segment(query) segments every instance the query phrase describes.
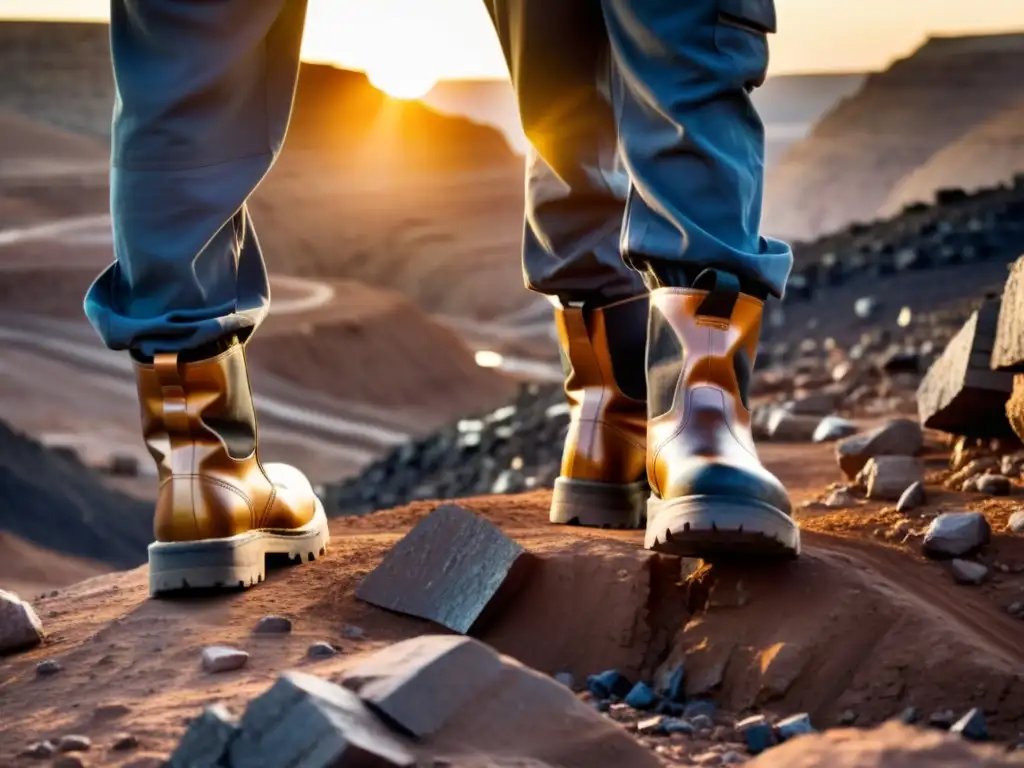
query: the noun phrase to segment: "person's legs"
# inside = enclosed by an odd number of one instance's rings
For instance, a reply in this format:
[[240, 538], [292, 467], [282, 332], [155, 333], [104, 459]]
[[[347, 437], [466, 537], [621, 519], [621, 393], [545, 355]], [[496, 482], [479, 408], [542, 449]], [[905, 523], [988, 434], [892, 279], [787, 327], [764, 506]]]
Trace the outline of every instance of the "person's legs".
[[524, 130], [531, 144], [528, 156], [523, 266], [527, 287], [553, 298], [571, 416], [560, 476], [556, 482], [550, 518], [555, 522], [621, 527], [639, 525], [646, 493], [644, 440], [646, 415], [643, 364], [646, 327], [646, 290], [638, 273], [625, 265], [618, 250], [628, 181], [618, 155], [614, 114], [610, 103], [608, 42], [600, 5], [589, 0], [486, 0], [509, 67]]
[[96, 279], [85, 298], [86, 315], [109, 348], [130, 350], [135, 361], [145, 441], [158, 466], [160, 483], [155, 513], [155, 542], [149, 549], [151, 591], [155, 593], [183, 588], [251, 585], [263, 580], [266, 554], [279, 553], [304, 560], [319, 555], [327, 545], [326, 517], [307, 479], [290, 467], [259, 464], [256, 425], [243, 344], [265, 316], [269, 301], [269, 280], [244, 202], [272, 165], [285, 136], [297, 75], [306, 0], [195, 2], [191, 0], [111, 0], [111, 44], [117, 91], [112, 140], [111, 201], [116, 261]]
[[745, 552], [791, 555], [799, 553], [799, 530], [790, 517], [790, 504], [782, 484], [761, 466], [751, 439], [748, 388], [758, 344], [764, 298], [782, 295], [793, 258], [787, 244], [759, 236], [764, 170], [764, 130], [748, 93], [764, 81], [768, 60], [767, 34], [776, 31], [774, 0], [602, 0], [616, 73], [614, 94], [621, 149], [631, 180], [622, 240], [624, 259], [642, 273], [652, 289], [648, 349], [648, 477], [653, 492], [648, 504], [647, 546], [686, 555]]

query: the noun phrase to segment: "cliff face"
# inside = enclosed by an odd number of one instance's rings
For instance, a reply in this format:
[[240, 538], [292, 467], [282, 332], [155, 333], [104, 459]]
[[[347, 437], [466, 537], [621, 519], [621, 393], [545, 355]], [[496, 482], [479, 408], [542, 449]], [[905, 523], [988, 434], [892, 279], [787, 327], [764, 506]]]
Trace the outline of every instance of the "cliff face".
[[931, 201], [937, 189], [958, 187], [970, 191], [992, 186], [1007, 180], [1010, 175], [1024, 171], [1024, 98], [1015, 104], [983, 122], [935, 154], [922, 165], [903, 178], [890, 195], [881, 212], [884, 216], [896, 215], [904, 206], [914, 203]]
[[1024, 96], [1024, 34], [932, 39], [911, 56], [882, 73], [872, 75], [855, 95], [843, 101], [822, 119], [806, 139], [792, 146], [768, 175], [764, 228], [770, 233], [804, 239], [834, 230], [852, 221], [876, 218], [899, 182], [942, 149]]

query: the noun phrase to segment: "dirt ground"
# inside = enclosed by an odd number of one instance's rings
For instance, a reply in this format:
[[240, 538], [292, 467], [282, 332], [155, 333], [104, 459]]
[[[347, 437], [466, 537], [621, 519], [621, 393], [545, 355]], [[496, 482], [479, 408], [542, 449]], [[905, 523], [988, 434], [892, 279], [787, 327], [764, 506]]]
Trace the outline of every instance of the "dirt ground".
[[[1006, 519], [1017, 498], [984, 502], [996, 535], [985, 557], [1004, 566], [982, 587], [957, 586], [941, 564], [924, 560], [913, 546], [875, 534], [893, 514], [877, 502], [827, 515], [810, 506], [800, 514], [805, 550], [799, 562], [778, 567], [718, 563], [693, 575], [694, 563], [644, 553], [641, 533], [554, 528], [546, 524], [547, 491], [516, 496], [475, 498], [462, 503], [491, 520], [541, 558], [541, 567], [522, 593], [479, 634], [482, 640], [544, 672], [571, 671], [577, 679], [609, 667], [646, 680], [684, 659], [690, 686], [707, 685], [729, 711], [810, 712], [818, 727], [833, 726], [842, 712], [853, 711], [858, 726], [870, 726], [915, 705], [922, 713], [983, 707], [994, 737], [1011, 740], [1024, 725], [1024, 628], [1004, 607], [1024, 595], [1024, 540], [1005, 534]], [[367, 517], [332, 521], [332, 547], [326, 558], [311, 565], [274, 572], [264, 585], [243, 594], [154, 601], [147, 598], [145, 568], [90, 579], [35, 602], [49, 635], [43, 647], [3, 660], [0, 689], [5, 711], [0, 757], [14, 755], [33, 740], [81, 732], [95, 740], [89, 764], [128, 766], [143, 758], [165, 756], [199, 707], [216, 699], [235, 711], [285, 669], [300, 668], [331, 678], [357, 653], [438, 628], [356, 601], [353, 590], [401, 534], [437, 505], [425, 502]], [[825, 479], [838, 477], [830, 451], [820, 446], [765, 446], [765, 462], [787, 482], [798, 505], [821, 496]], [[242, 647], [253, 657], [242, 671], [210, 676], [198, 668], [199, 650], [214, 643]], [[250, 634], [257, 620], [267, 614], [285, 614], [295, 623], [291, 635], [268, 638]], [[125, 730], [136, 736], [142, 746], [128, 757], [109, 749], [114, 735]], [[331, 660], [306, 660], [305, 649], [314, 641], [329, 641], [342, 652]], [[944, 508], [979, 506], [964, 494], [950, 494], [933, 502]], [[65, 669], [57, 675], [38, 677], [36, 663], [56, 658]]]

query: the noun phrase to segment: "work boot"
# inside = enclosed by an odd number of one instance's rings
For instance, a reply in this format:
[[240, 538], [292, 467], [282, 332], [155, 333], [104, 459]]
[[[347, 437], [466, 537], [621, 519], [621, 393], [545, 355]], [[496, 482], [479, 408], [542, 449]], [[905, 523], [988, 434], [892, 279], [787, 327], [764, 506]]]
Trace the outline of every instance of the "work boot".
[[800, 531], [791, 516], [791, 504], [782, 483], [762, 466], [752, 440], [748, 394], [762, 320], [763, 301], [741, 291], [738, 278], [728, 273], [705, 269], [688, 288], [660, 287], [651, 292], [648, 352], [648, 440], [647, 471], [652, 493], [647, 505], [646, 548], [685, 556], [746, 555], [796, 557], [800, 550]]
[[550, 512], [552, 523], [619, 528], [637, 528], [642, 522], [648, 488], [645, 474], [646, 406], [644, 370], [645, 341], [648, 308], [646, 295], [601, 307], [572, 306], [556, 309], [555, 317], [565, 378], [564, 388], [570, 408], [570, 421], [562, 458], [560, 475], [555, 482]]
[[234, 336], [208, 350], [211, 356], [186, 362], [180, 353], [157, 354], [150, 362], [135, 361], [145, 443], [159, 468], [159, 487], [154, 522], [155, 542], [148, 547], [150, 594], [196, 588], [253, 586], [265, 579], [267, 555], [282, 555], [294, 561], [312, 560], [325, 553], [329, 536], [326, 515], [307, 478], [296, 468], [280, 464], [260, 464], [257, 451], [257, 428], [243, 345]]

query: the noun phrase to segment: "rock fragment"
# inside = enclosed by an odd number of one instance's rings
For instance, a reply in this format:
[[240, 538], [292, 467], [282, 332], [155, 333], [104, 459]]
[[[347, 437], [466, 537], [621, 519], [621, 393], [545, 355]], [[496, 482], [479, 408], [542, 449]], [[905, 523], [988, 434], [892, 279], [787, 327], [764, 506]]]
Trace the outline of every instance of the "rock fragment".
[[207, 673], [219, 673], [237, 670], [245, 666], [249, 658], [249, 654], [242, 650], [224, 646], [210, 646], [203, 649], [201, 656], [201, 666]]
[[981, 710], [977, 708], [971, 708], [966, 714], [950, 727], [950, 732], [960, 735], [967, 739], [975, 741], [982, 741], [988, 739], [988, 734], [987, 725], [983, 714]]
[[651, 709], [657, 704], [658, 698], [654, 691], [645, 683], [641, 681], [635, 684], [624, 700], [626, 704], [635, 709], [642, 710]]
[[60, 752], [73, 752], [86, 751], [90, 750], [92, 745], [91, 740], [87, 736], [76, 734], [62, 736], [58, 741], [56, 749]]
[[1012, 374], [990, 370], [990, 364], [1000, 302], [990, 300], [972, 314], [963, 327], [950, 341], [943, 353], [933, 364], [922, 381], [917, 394], [919, 417], [924, 426], [960, 435], [975, 437], [1002, 437], [1012, 433], [1005, 409], [1013, 384]]
[[286, 634], [291, 632], [292, 628], [292, 621], [286, 617], [274, 615], [269, 615], [261, 618], [257, 623], [253, 629], [253, 634]]
[[800, 735], [805, 735], [815, 732], [808, 713], [800, 713], [788, 717], [778, 722], [775, 727], [778, 736], [781, 741], [785, 741]]
[[909, 456], [880, 456], [870, 459], [865, 468], [867, 496], [869, 499], [896, 500], [913, 484], [923, 482], [924, 476], [924, 464], [920, 459]]
[[977, 512], [962, 512], [960, 513], [944, 513], [933, 519], [926, 532], [922, 545], [923, 552], [930, 557], [960, 557], [988, 543], [991, 537], [991, 528], [984, 515]]
[[1015, 512], [1009, 517], [1008, 526], [1009, 530], [1014, 533], [1024, 535], [1024, 510]]
[[137, 748], [139, 745], [139, 740], [134, 735], [125, 733], [115, 735], [111, 747], [112, 750], [117, 751], [128, 751]]
[[39, 662], [36, 666], [36, 674], [39, 676], [52, 676], [64, 670], [63, 665], [58, 661], [53, 659], [49, 659]]
[[988, 568], [982, 564], [967, 560], [957, 558], [951, 561], [950, 566], [954, 580], [958, 583], [968, 585], [976, 585], [982, 583], [985, 579], [988, 573]]
[[342, 687], [313, 676], [297, 672], [284, 673], [266, 692], [251, 701], [239, 723], [237, 736], [231, 740], [224, 754], [230, 755], [228, 763], [234, 768], [258, 768], [269, 765], [278, 766], [302, 765], [307, 768], [340, 768], [351, 767], [384, 768], [415, 765], [415, 759], [409, 747], [366, 708], [357, 695]]
[[442, 728], [458, 709], [496, 683], [503, 670], [503, 663], [495, 651], [482, 643], [464, 637], [435, 635], [420, 637], [391, 645], [367, 657], [346, 671], [341, 681], [345, 687], [357, 693], [361, 699], [392, 722], [415, 737], [422, 738]]
[[1011, 489], [1010, 479], [1002, 475], [994, 474], [986, 474], [978, 477], [976, 482], [977, 490], [982, 493], [993, 496], [1004, 496], [1009, 494]]
[[311, 659], [320, 659], [329, 658], [337, 654], [337, 649], [328, 642], [319, 641], [310, 645], [307, 651], [307, 657]]
[[192, 721], [171, 757], [169, 761], [169, 768], [219, 768], [224, 764], [223, 759], [232, 741], [238, 736], [238, 726], [226, 709], [219, 705], [212, 705], [205, 708], [201, 715]]
[[775, 732], [768, 720], [762, 715], [754, 715], [738, 722], [735, 729], [746, 745], [751, 754], [759, 754], [777, 743]]
[[882, 456], [915, 456], [923, 447], [923, 431], [918, 423], [908, 419], [894, 419], [871, 431], [851, 436], [840, 441], [836, 447], [837, 460], [841, 469], [848, 478], [854, 479], [871, 458]]
[[10, 591], [0, 590], [0, 655], [26, 649], [39, 644], [43, 637], [42, 625], [32, 606]]
[[919, 481], [914, 481], [901, 495], [897, 504], [897, 512], [903, 514], [921, 507], [926, 502], [926, 496], [923, 482]]
[[592, 695], [600, 699], [614, 698], [624, 698], [632, 689], [632, 685], [626, 677], [616, 670], [607, 670], [601, 673], [589, 676], [587, 680], [587, 686]]
[[437, 508], [395, 545], [382, 561], [357, 588], [355, 597], [379, 607], [433, 621], [456, 632], [466, 634], [477, 628], [524, 584], [534, 558], [493, 524], [465, 508], [454, 505], [445, 505]]
[[850, 421], [838, 416], [830, 415], [822, 419], [818, 424], [812, 436], [812, 440], [816, 443], [833, 442], [850, 436], [857, 433], [858, 427]]
[[993, 336], [992, 350], [989, 363], [991, 368], [1002, 371], [1024, 372], [1024, 256], [1014, 261], [1004, 286]]
[[851, 507], [856, 505], [857, 499], [845, 488], [837, 488], [830, 493], [823, 502], [824, 506], [831, 509], [842, 509]]
[[32, 758], [43, 759], [51, 757], [57, 752], [57, 748], [55, 744], [48, 740], [36, 742], [29, 745], [21, 752], [21, 756]]
[[767, 438], [777, 442], [810, 442], [820, 421], [818, 417], [796, 414], [784, 408], [774, 408], [767, 420], [766, 429]]

